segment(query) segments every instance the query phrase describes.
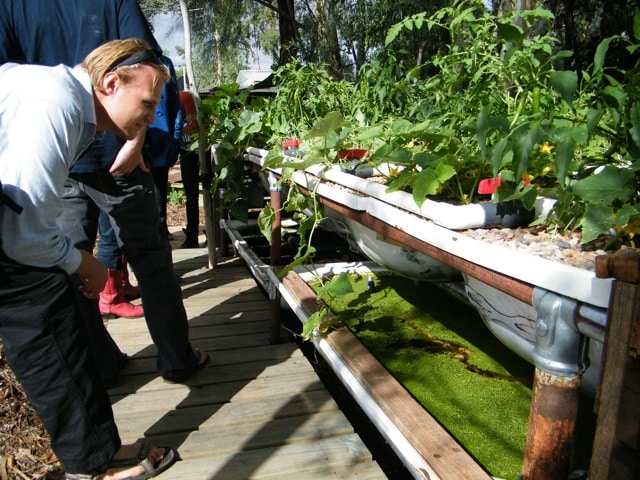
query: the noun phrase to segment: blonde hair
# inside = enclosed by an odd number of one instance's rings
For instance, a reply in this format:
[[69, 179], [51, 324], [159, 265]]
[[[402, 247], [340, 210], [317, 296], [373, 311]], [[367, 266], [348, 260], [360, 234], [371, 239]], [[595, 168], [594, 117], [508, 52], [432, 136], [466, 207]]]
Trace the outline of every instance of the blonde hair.
[[[115, 72], [125, 82], [129, 81], [131, 71], [140, 67], [140, 65], [149, 65], [156, 69], [161, 80], [166, 83], [171, 79], [168, 70], [151, 51], [147, 43], [139, 38], [129, 38], [109, 41], [98, 47], [87, 55], [81, 65], [89, 73], [92, 85], [95, 90], [102, 91], [102, 81], [106, 74], [110, 72]], [[119, 65], [134, 55], [148, 51], [152, 57], [133, 64]]]

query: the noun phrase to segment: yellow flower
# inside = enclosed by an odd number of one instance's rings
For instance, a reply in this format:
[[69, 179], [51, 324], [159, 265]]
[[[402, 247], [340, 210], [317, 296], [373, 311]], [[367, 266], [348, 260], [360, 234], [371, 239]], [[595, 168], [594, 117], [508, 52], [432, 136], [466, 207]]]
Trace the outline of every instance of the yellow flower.
[[640, 234], [640, 220], [636, 220], [626, 225], [623, 229], [623, 231], [629, 235], [629, 238], [633, 238], [636, 234]]
[[543, 142], [545, 143], [539, 146], [539, 152], [543, 154], [548, 154], [550, 155], [555, 147], [547, 142]]

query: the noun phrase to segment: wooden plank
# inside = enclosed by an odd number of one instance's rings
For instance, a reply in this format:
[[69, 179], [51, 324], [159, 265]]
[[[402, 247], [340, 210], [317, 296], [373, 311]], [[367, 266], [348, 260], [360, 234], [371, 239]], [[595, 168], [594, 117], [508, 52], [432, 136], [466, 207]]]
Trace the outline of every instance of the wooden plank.
[[111, 395], [124, 395], [136, 392], [153, 391], [181, 388], [194, 388], [212, 384], [240, 380], [246, 380], [267, 379], [279, 376], [307, 372], [310, 368], [306, 361], [285, 361], [278, 363], [268, 361], [230, 365], [209, 365], [188, 380], [188, 385], [170, 383], [166, 382], [159, 377], [157, 372], [134, 374], [130, 373], [126, 375], [126, 379], [123, 384], [109, 390]]
[[170, 389], [137, 391], [135, 395], [112, 394], [113, 407], [115, 412], [124, 411], [130, 413], [145, 411], [165, 411], [169, 409], [189, 407], [210, 404], [219, 404], [252, 399], [288, 396], [292, 397], [298, 394], [301, 388], [308, 392], [318, 390], [324, 390], [324, 386], [313, 372], [297, 373], [290, 375], [257, 379], [250, 381], [242, 380], [213, 384], [193, 389], [185, 386]]
[[125, 409], [118, 410], [117, 416], [119, 424], [124, 425], [123, 432], [145, 432], [145, 435], [159, 435], [180, 432], [188, 432], [207, 428], [222, 429], [235, 428], [238, 424], [249, 423], [267, 423], [273, 419], [309, 415], [318, 412], [336, 410], [337, 406], [330, 395], [326, 390], [314, 390], [309, 392], [301, 391], [293, 396], [269, 397], [246, 401], [241, 401], [230, 403], [212, 404], [183, 408], [176, 408], [172, 410], [162, 412], [147, 410], [143, 412], [129, 412]]
[[640, 478], [640, 452], [637, 445], [640, 434], [638, 419], [640, 408], [640, 393], [638, 389], [640, 370], [639, 364], [640, 360], [635, 353], [635, 346], [630, 345], [634, 326], [640, 325], [640, 285], [616, 281], [613, 288], [612, 299], [609, 314], [601, 379], [598, 398], [598, 416], [590, 468], [590, 479], [595, 480], [615, 479], [620, 480], [635, 480]]
[[[303, 356], [294, 343], [283, 343], [281, 344], [272, 345], [248, 346], [243, 348], [233, 349], [221, 349], [216, 351], [216, 354], [211, 356], [210, 366], [234, 365], [248, 363], [264, 361], [270, 361], [278, 363], [290, 358], [294, 358], [303, 360]], [[145, 373], [156, 373], [156, 368], [155, 364], [156, 362], [155, 355], [136, 356], [130, 358], [128, 363], [121, 372], [125, 376], [130, 374]]]
[[178, 445], [180, 454], [183, 458], [192, 459], [232, 453], [238, 450], [240, 444], [243, 450], [254, 450], [289, 444], [309, 442], [321, 439], [351, 434], [354, 430], [342, 412], [338, 410], [330, 410], [303, 416], [272, 419], [267, 424], [253, 423], [246, 423], [235, 425], [233, 429], [204, 428], [191, 432], [186, 439], [183, 434], [170, 434], [148, 437], [157, 444]]
[[[239, 311], [245, 312], [256, 311], [264, 311], [265, 306], [257, 301], [264, 299], [263, 293], [253, 293], [243, 297], [242, 301], [227, 301], [224, 299], [213, 299], [206, 303], [186, 303], [185, 308], [188, 318], [192, 319], [199, 316], [205, 316], [215, 314], [220, 314], [232, 312], [236, 313]], [[252, 298], [250, 295], [256, 295]]]
[[[239, 451], [233, 454], [215, 455], [190, 459], [186, 462], [179, 462], [168, 471], [156, 478], [160, 479], [179, 478], [189, 479], [198, 478], [214, 478], [218, 480], [261, 479], [275, 479], [280, 480], [290, 478], [340, 478], [349, 479], [356, 478], [361, 464], [371, 460], [370, 453], [365, 449], [356, 435], [346, 435], [336, 438], [322, 439], [304, 444], [294, 444], [255, 450]], [[370, 471], [367, 478], [386, 478], [380, 470], [378, 475], [372, 477]]]
[[[227, 337], [239, 335], [249, 335], [265, 331], [269, 331], [268, 326], [265, 322], [265, 316], [260, 313], [254, 313], [241, 316], [235, 319], [228, 316], [215, 318], [216, 322], [202, 324], [199, 317], [195, 323], [192, 319], [190, 323], [190, 338], [192, 342], [197, 339], [202, 338], [208, 338]], [[130, 345], [148, 345], [152, 341], [146, 325], [143, 319], [130, 319], [135, 321], [130, 321], [126, 327], [110, 328], [109, 331], [113, 333], [117, 331], [119, 337]]]
[[[250, 347], [271, 345], [264, 333], [256, 332], [257, 333], [229, 337], [213, 338], [206, 338], [198, 340], [193, 346], [199, 347], [209, 352], [233, 348], [241, 348], [244, 346]], [[157, 351], [155, 345], [146, 343], [138, 340], [134, 336], [130, 336], [127, 342], [116, 340], [122, 351], [130, 355], [155, 356]]]

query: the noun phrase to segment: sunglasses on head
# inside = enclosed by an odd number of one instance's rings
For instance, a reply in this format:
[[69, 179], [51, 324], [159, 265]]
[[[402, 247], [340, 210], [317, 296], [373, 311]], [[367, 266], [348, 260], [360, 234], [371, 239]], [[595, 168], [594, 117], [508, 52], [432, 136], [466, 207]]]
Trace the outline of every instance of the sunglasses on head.
[[114, 71], [121, 67], [134, 65], [141, 63], [147, 63], [159, 65], [163, 65], [162, 64], [157, 55], [153, 51], [149, 49], [145, 49], [138, 52], [132, 55], [117, 63], [108, 70], [110, 72]]

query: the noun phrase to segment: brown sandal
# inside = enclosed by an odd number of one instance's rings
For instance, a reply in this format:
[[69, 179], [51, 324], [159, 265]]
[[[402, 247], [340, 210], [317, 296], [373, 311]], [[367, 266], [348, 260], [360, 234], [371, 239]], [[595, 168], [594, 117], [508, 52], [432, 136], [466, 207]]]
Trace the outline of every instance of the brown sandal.
[[185, 381], [189, 378], [194, 374], [205, 367], [209, 364], [211, 359], [209, 354], [207, 352], [203, 352], [199, 349], [195, 347], [194, 352], [198, 356], [199, 360], [197, 364], [193, 367], [191, 371], [183, 375], [177, 376], [167, 377], [163, 377], [166, 382], [173, 383], [181, 383]]

